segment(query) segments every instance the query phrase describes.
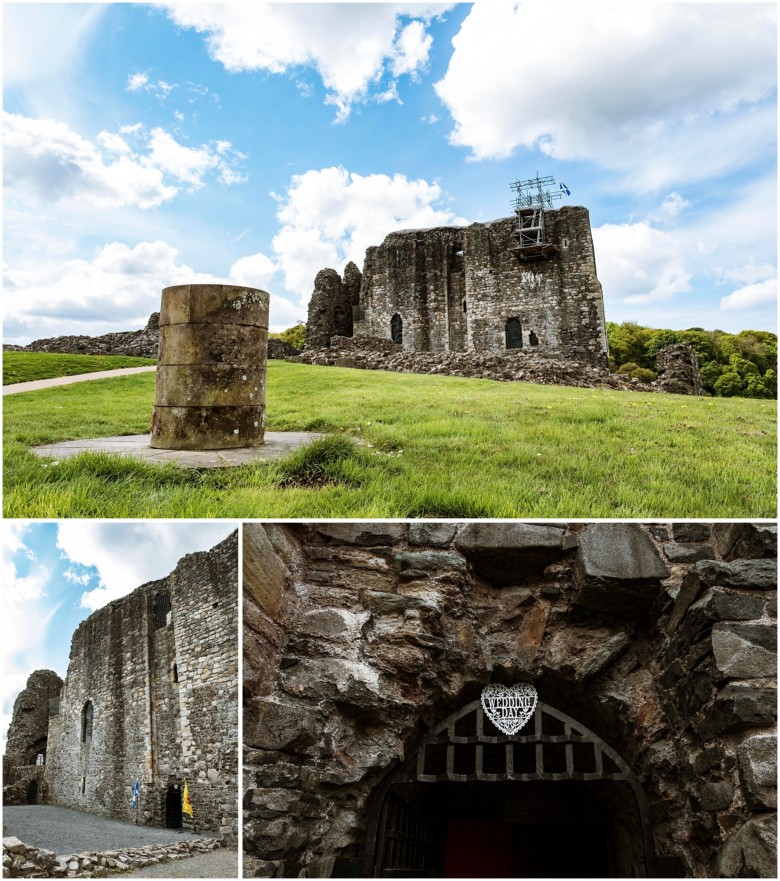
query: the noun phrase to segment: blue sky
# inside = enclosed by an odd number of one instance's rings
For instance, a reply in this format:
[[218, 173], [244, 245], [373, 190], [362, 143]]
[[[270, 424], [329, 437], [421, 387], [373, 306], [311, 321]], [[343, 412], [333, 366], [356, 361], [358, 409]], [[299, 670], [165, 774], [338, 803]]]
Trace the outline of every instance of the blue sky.
[[524, 3], [434, 4], [4, 4], [4, 341], [14, 343], [64, 333], [95, 334], [142, 327], [165, 285], [214, 279], [269, 289], [273, 330], [304, 320], [315, 273], [326, 265], [341, 270], [394, 229], [489, 220], [509, 214], [510, 181], [540, 173], [563, 179], [572, 192], [568, 203], [589, 207], [608, 321], [635, 320], [651, 326], [776, 330], [776, 4], [535, 2]]
[[16, 696], [24, 687], [30, 673], [37, 669], [54, 669], [63, 679], [67, 671], [71, 637], [79, 623], [94, 611], [149, 581], [165, 577], [185, 554], [212, 548], [235, 529], [235, 524], [221, 521], [182, 522], [111, 522], [97, 523], [75, 520], [56, 523], [15, 521], [3, 523], [2, 658], [2, 704], [0, 731], [4, 744]]

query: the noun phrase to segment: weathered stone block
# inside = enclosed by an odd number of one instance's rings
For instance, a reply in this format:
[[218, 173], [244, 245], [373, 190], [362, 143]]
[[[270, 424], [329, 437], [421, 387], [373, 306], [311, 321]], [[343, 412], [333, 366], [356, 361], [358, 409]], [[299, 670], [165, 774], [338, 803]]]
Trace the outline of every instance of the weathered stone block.
[[714, 625], [712, 631], [712, 646], [716, 667], [725, 678], [757, 678], [777, 676], [777, 630], [774, 625], [721, 622]]
[[733, 799], [734, 791], [732, 784], [726, 781], [705, 783], [702, 787], [700, 801], [702, 809], [708, 811], [714, 811], [725, 810], [730, 806]]
[[269, 540], [264, 528], [261, 524], [243, 524], [243, 571], [244, 587], [249, 590], [262, 609], [272, 616], [276, 616], [281, 609], [285, 588], [290, 576], [289, 570], [276, 553]]
[[338, 542], [368, 547], [372, 546], [393, 545], [404, 538], [406, 528], [405, 524], [374, 523], [367, 522], [354, 524], [337, 523], [317, 524], [317, 532]]
[[697, 523], [675, 523], [672, 527], [674, 540], [680, 542], [697, 542], [706, 541], [710, 536], [710, 530], [708, 525]]
[[641, 615], [649, 609], [659, 594], [661, 580], [668, 576], [668, 572], [650, 538], [635, 524], [592, 524], [580, 536], [580, 543], [575, 565], [575, 572], [579, 589], [575, 601], [579, 605], [620, 614]]
[[712, 530], [721, 554], [725, 559], [742, 558], [777, 558], [777, 525], [768, 524], [728, 523], [718, 523], [713, 525]]
[[727, 590], [720, 588], [711, 588], [699, 599], [691, 605], [688, 611], [689, 616], [697, 615], [708, 621], [739, 620], [752, 620], [762, 617], [765, 601], [765, 596], [733, 590]]
[[717, 735], [770, 725], [776, 722], [777, 692], [775, 683], [765, 682], [760, 686], [737, 683], [729, 683], [720, 689], [712, 706], [706, 711], [704, 719], [697, 729], [700, 736], [705, 743]]
[[473, 523], [465, 526], [456, 537], [454, 545], [472, 564], [476, 573], [496, 585], [501, 586], [520, 582], [532, 575], [540, 575], [546, 566], [561, 558], [564, 527], [516, 523]]
[[395, 562], [397, 570], [402, 574], [412, 571], [420, 573], [442, 574], [454, 570], [464, 574], [466, 570], [466, 562], [460, 554], [446, 551], [426, 551], [410, 552], [400, 552], [395, 555]]
[[749, 819], [733, 834], [728, 838], [718, 854], [716, 865], [718, 877], [756, 877], [775, 878], [777, 874], [777, 814], [768, 814]]
[[722, 563], [714, 561], [702, 561], [694, 567], [703, 584], [710, 586], [715, 586], [764, 590], [772, 589], [777, 587], [777, 561], [772, 559], [746, 560], [739, 559], [729, 563]]
[[262, 403], [265, 398], [265, 367], [255, 366], [218, 365], [159, 365], [157, 373], [156, 405], [167, 407], [209, 407], [242, 406], [255, 401]]
[[163, 291], [161, 307], [157, 323], [159, 327], [167, 325], [198, 323], [220, 323], [268, 327], [268, 311], [269, 297], [266, 292], [251, 288], [218, 284], [196, 284], [165, 287]]
[[268, 698], [255, 698], [247, 703], [244, 712], [244, 738], [247, 745], [252, 747], [269, 750], [289, 749], [293, 746], [301, 746], [312, 742], [316, 735], [317, 723], [315, 714], [309, 709], [291, 704], [275, 701]]
[[752, 810], [760, 811], [777, 808], [777, 734], [761, 734], [749, 738], [740, 744], [737, 751], [738, 756], [740, 781], [747, 805]]
[[459, 528], [457, 524], [444, 522], [440, 523], [413, 522], [409, 524], [409, 544], [446, 547], [451, 544]]
[[681, 563], [694, 562], [707, 559], [715, 559], [715, 554], [713, 548], [708, 544], [701, 543], [697, 542], [692, 544], [668, 543], [664, 544], [663, 549], [668, 560], [673, 563]]

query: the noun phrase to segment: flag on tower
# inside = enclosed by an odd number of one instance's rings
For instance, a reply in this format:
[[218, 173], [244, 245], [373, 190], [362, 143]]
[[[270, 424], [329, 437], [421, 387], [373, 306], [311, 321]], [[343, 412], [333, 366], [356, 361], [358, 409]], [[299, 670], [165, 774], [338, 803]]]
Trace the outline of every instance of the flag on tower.
[[569, 188], [561, 181], [559, 181], [560, 186], [560, 190], [564, 192], [567, 196], [571, 195]]
[[134, 785], [133, 792], [133, 796], [131, 804], [131, 810], [136, 808], [137, 801], [139, 794], [139, 789], [140, 781], [138, 777], [137, 778]]
[[185, 778], [182, 799], [182, 813], [187, 814], [194, 819], [193, 811], [187, 784]]

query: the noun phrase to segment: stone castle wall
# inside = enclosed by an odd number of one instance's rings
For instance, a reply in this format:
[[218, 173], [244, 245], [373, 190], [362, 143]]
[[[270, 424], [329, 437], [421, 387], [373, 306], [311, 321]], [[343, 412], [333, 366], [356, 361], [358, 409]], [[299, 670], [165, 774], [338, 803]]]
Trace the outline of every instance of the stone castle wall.
[[[139, 821], [164, 826], [166, 789], [179, 775], [186, 779], [198, 826], [235, 836], [237, 828], [237, 538], [235, 534], [210, 551], [185, 556], [168, 577], [147, 584], [94, 613], [80, 625], [72, 639], [70, 660], [58, 714], [50, 721], [47, 772], [50, 802], [109, 816], [132, 820], [131, 797], [136, 776], [141, 780]], [[82, 728], [87, 701], [93, 706], [92, 738], [85, 739]]]
[[[431, 352], [457, 352], [472, 351], [501, 353], [507, 350], [506, 327], [510, 319], [520, 323], [523, 349], [549, 357], [607, 367], [607, 343], [601, 286], [597, 278], [588, 211], [581, 207], [568, 207], [545, 212], [546, 236], [555, 253], [547, 259], [521, 263], [513, 251], [517, 246], [515, 217], [484, 224], [394, 232], [380, 246], [367, 249], [359, 296], [348, 335], [392, 339], [394, 320], [399, 328], [404, 351]], [[338, 275], [331, 269], [327, 280], [319, 274], [307, 324], [307, 347], [314, 348], [328, 345], [331, 336], [340, 333], [333, 319], [334, 309], [343, 314], [347, 283], [340, 288]]]
[[[542, 701], [586, 725], [629, 764], [646, 794], [656, 873], [665, 876], [774, 876], [776, 853], [776, 527], [744, 524], [589, 524], [561, 525], [422, 523], [244, 526], [244, 676], [245, 874], [321, 877], [372, 871], [363, 861], [382, 786], [436, 724], [477, 698], [487, 682], [532, 681]], [[617, 874], [642, 873], [636, 845], [622, 841], [617, 857]], [[623, 816], [614, 814], [618, 840]]]

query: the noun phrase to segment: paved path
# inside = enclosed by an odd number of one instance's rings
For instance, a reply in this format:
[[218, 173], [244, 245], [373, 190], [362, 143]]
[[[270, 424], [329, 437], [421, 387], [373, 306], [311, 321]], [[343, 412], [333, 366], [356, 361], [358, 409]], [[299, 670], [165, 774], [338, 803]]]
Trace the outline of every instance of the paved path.
[[154, 371], [156, 370], [156, 365], [143, 366], [102, 371], [23, 382], [3, 386], [3, 395], [14, 394], [48, 388], [80, 382], [93, 380], [97, 380]]
[[176, 843], [184, 839], [192, 839], [218, 837], [210, 833], [192, 833], [147, 826], [135, 825], [131, 822], [112, 819], [58, 806], [46, 805], [3, 806], [3, 818], [4, 834], [13, 835], [26, 844], [54, 851], [58, 855], [67, 855], [84, 851], [105, 851], [128, 847], [140, 847], [156, 844]]
[[163, 878], [238, 878], [238, 856], [236, 850], [221, 848], [216, 850], [177, 860], [151, 865], [130, 872], [122, 873], [121, 878], [130, 877]]
[[50, 456], [60, 461], [85, 452], [102, 452], [126, 455], [154, 464], [173, 463], [181, 467], [200, 468], [232, 467], [255, 461], [270, 461], [280, 459], [299, 447], [324, 436], [314, 432], [279, 432], [265, 431], [264, 442], [261, 446], [216, 450], [175, 450], [155, 449], [150, 446], [150, 435], [104, 437], [60, 442], [31, 448], [32, 452], [40, 456]]

